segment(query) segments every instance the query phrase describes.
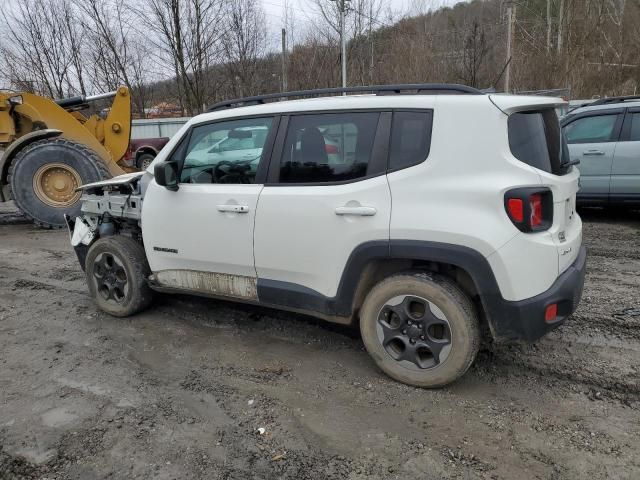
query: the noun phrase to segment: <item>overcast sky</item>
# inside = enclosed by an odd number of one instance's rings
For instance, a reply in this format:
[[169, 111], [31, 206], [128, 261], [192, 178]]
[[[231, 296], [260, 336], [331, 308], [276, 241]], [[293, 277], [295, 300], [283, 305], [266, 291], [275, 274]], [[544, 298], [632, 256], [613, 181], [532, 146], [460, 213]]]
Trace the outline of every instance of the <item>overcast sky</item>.
[[[412, 4], [421, 4], [426, 8], [437, 8], [443, 6], [451, 6], [464, 0], [381, 0], [385, 6], [380, 19], [384, 21], [388, 20], [390, 13], [395, 19], [410, 12]], [[282, 22], [285, 0], [261, 0], [266, 15], [270, 36], [278, 36], [282, 27]], [[310, 20], [316, 11], [315, 0], [288, 0], [288, 3], [296, 21], [300, 26], [312, 24]], [[323, 0], [328, 2], [331, 0]]]

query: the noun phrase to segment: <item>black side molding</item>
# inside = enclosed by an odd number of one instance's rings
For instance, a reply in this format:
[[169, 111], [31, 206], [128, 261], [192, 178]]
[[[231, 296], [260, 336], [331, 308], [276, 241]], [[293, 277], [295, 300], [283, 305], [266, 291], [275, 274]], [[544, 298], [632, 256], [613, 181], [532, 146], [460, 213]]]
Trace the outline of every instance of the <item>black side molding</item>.
[[258, 278], [257, 283], [258, 298], [261, 303], [316, 312], [326, 316], [338, 316], [347, 317], [352, 315], [352, 303], [361, 274], [368, 262], [379, 259], [389, 258], [389, 241], [380, 240], [363, 243], [352, 252], [348, 260], [340, 280], [337, 295], [333, 297], [327, 297], [312, 289], [292, 283]]
[[[467, 272], [473, 281], [494, 339], [499, 341], [512, 340], [533, 341], [560, 325], [576, 309], [580, 300], [585, 274], [586, 252], [583, 246], [574, 264], [562, 274], [548, 290], [532, 298], [519, 301], [507, 301], [503, 297], [488, 261], [482, 254], [468, 247], [437, 242], [404, 240], [366, 242], [357, 247], [348, 259], [335, 297], [327, 297], [309, 288], [291, 283], [259, 278], [256, 283], [259, 303], [303, 312], [333, 321], [338, 318], [347, 322], [354, 317], [353, 303], [359, 281], [362, 273], [370, 262], [380, 260], [404, 260], [446, 263], [453, 265]], [[545, 323], [544, 318], [545, 308], [552, 303], [557, 303], [560, 318], [552, 323]]]
[[383, 259], [431, 261], [451, 264], [465, 270], [472, 278], [480, 295], [499, 295], [500, 291], [490, 266], [482, 254], [468, 247], [437, 242], [405, 240], [395, 240], [389, 241], [380, 240], [363, 243], [352, 252], [343, 271], [335, 297], [327, 297], [316, 291], [300, 285], [274, 280], [258, 278], [257, 283], [258, 298], [261, 303], [305, 310], [320, 313], [325, 316], [335, 316], [348, 317], [353, 315], [353, 302], [361, 275], [365, 268], [370, 262]]

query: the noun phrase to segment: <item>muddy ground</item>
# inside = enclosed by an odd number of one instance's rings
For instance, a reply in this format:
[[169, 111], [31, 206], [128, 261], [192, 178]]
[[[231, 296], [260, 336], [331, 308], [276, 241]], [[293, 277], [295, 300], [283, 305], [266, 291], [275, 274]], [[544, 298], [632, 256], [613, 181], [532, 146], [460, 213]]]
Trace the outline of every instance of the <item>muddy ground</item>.
[[613, 217], [600, 211], [583, 212], [585, 241], [589, 248], [587, 280], [582, 305], [567, 324], [536, 344], [502, 347], [483, 352], [465, 377], [451, 387], [431, 392], [398, 384], [379, 372], [364, 350], [356, 331], [328, 325], [302, 316], [217, 301], [185, 297], [159, 297], [152, 309], [131, 319], [116, 319], [99, 312], [87, 295], [84, 279], [64, 231], [48, 232], [23, 223], [6, 205], [0, 213], [0, 478], [89, 479], [100, 478], [207, 479], [449, 479], [509, 479], [520, 478], [569, 479], [640, 478], [640, 212]]

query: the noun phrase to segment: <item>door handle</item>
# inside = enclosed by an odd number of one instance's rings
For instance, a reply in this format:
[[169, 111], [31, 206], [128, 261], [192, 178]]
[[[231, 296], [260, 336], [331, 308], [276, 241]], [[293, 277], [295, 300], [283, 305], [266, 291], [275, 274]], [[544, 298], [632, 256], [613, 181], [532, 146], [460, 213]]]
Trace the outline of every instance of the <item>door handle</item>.
[[225, 204], [221, 204], [223, 205], [217, 205], [217, 207], [218, 211], [222, 212], [243, 213], [248, 213], [249, 209], [249, 207], [245, 205]]
[[591, 156], [604, 155], [604, 152], [600, 150], [596, 150], [595, 149], [591, 150], [588, 150], [583, 152], [583, 155], [587, 156]]
[[335, 213], [338, 215], [348, 215], [369, 216], [374, 216], [377, 212], [376, 208], [368, 206], [342, 206], [335, 208]]

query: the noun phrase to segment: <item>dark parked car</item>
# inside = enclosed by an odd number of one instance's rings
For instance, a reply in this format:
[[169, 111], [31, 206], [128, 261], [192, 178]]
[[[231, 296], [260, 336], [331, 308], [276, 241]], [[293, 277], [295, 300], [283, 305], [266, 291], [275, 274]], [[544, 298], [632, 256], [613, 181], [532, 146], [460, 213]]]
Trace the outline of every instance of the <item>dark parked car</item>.
[[159, 138], [131, 139], [128, 150], [125, 154], [124, 159], [127, 165], [143, 170], [147, 168], [161, 149], [166, 145], [169, 140], [168, 136]]

